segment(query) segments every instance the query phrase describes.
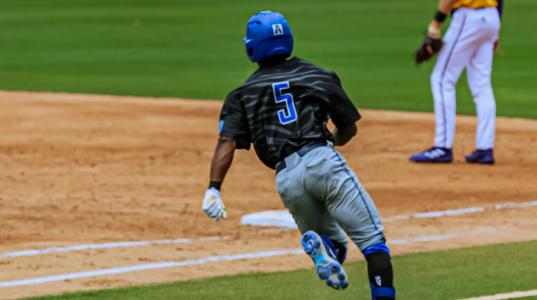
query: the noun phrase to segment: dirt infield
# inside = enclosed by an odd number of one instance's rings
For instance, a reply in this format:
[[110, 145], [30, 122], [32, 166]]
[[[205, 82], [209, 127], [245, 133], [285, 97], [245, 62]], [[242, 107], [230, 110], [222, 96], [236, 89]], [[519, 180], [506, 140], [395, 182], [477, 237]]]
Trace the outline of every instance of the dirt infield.
[[[0, 284], [11, 281], [148, 263], [190, 260], [210, 256], [299, 248], [298, 233], [293, 230], [239, 226], [241, 215], [258, 211], [283, 208], [274, 188], [274, 173], [259, 162], [252, 151], [239, 151], [223, 189], [224, 200], [229, 208], [230, 220], [214, 223], [203, 215], [199, 205], [206, 187], [210, 160], [215, 145], [219, 102], [45, 93], [0, 92]], [[537, 239], [537, 208], [513, 205], [537, 199], [537, 121], [502, 118], [498, 120], [496, 156], [496, 166], [469, 165], [463, 162], [463, 155], [473, 149], [475, 117], [459, 117], [454, 152], [457, 160], [451, 165], [419, 165], [408, 162], [408, 155], [429, 145], [432, 140], [434, 117], [430, 114], [364, 110], [358, 137], [341, 150], [375, 200], [384, 219], [389, 240], [407, 241], [392, 245], [395, 254], [510, 241]], [[45, 283], [0, 287], [0, 298], [6, 298], [180, 280], [250, 271], [272, 271], [311, 267], [305, 255], [285, 255], [258, 259], [220, 262]], [[83, 244], [174, 239], [192, 239], [188, 242], [151, 243], [143, 246], [44, 253], [16, 257], [3, 255], [8, 252]], [[393, 216], [469, 207], [493, 208], [460, 215], [432, 218], [399, 218]], [[351, 259], [360, 259], [359, 251], [352, 251]], [[512, 201], [508, 207], [496, 205]], [[200, 237], [218, 237], [200, 241]]]

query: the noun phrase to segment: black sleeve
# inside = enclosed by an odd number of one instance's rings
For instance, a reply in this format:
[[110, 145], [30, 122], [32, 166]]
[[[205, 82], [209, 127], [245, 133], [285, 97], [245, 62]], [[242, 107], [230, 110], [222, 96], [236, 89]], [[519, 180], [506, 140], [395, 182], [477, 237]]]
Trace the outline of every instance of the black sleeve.
[[239, 100], [238, 94], [235, 90], [227, 96], [221, 111], [219, 123], [219, 131], [220, 137], [226, 137], [236, 139], [236, 149], [249, 149], [251, 141], [246, 115], [244, 109]]
[[498, 4], [497, 9], [501, 20], [501, 17], [502, 19], [504, 5], [503, 0], [498, 0]]
[[331, 90], [330, 101], [330, 118], [337, 128], [345, 128], [352, 125], [356, 122], [361, 119], [361, 116], [357, 109], [347, 95], [343, 89], [339, 77], [333, 72], [333, 86]]

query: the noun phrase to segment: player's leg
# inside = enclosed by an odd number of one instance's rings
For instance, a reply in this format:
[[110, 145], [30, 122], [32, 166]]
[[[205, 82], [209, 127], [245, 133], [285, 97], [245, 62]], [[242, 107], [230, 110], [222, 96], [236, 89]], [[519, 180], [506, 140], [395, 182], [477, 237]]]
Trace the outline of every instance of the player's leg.
[[483, 41], [471, 59], [467, 67], [468, 83], [473, 96], [476, 107], [477, 115], [476, 142], [476, 151], [465, 157], [467, 161], [473, 163], [486, 163], [490, 164], [494, 163], [493, 151], [495, 135], [496, 111], [496, 106], [495, 99], [491, 83], [491, 76], [493, 60], [494, 44], [498, 37], [499, 25], [499, 19], [495, 10], [489, 12], [485, 11], [481, 12], [490, 20], [483, 25], [482, 29]]
[[[347, 255], [347, 240], [343, 231], [333, 218], [320, 199], [316, 199], [314, 195], [308, 195], [316, 200], [314, 201], [320, 204], [321, 210], [313, 212], [318, 221], [315, 229], [311, 228], [309, 230], [313, 230], [320, 236], [324, 243], [334, 255], [333, 255], [341, 265], [345, 262]], [[309, 214], [312, 212], [308, 211], [305, 213]], [[300, 232], [306, 232], [307, 230], [304, 230]]]
[[373, 300], [388, 300], [395, 299], [395, 289], [393, 280], [394, 276], [393, 272], [393, 268], [391, 264], [391, 258], [390, 254], [382, 251], [377, 251], [377, 249], [370, 249], [369, 255], [364, 253], [368, 267], [368, 274]]
[[[317, 209], [304, 208], [300, 210], [301, 218], [309, 218], [315, 221], [309, 221], [300, 232], [304, 233], [307, 230], [313, 230], [320, 234], [329, 245], [335, 250], [339, 262], [342, 263], [345, 261], [347, 250], [347, 240], [341, 228], [326, 208], [323, 200], [325, 196], [326, 188], [323, 183], [327, 175], [326, 170], [322, 169], [326, 160], [325, 149], [332, 149], [329, 147], [324, 147], [314, 150], [301, 159], [301, 166], [294, 171], [301, 174], [294, 177], [300, 176], [300, 182], [304, 183], [303, 188], [305, 188], [306, 198], [312, 200]], [[298, 202], [304, 202], [301, 198]]]
[[470, 30], [466, 14], [459, 17], [454, 17], [450, 26], [449, 30], [444, 38], [444, 47], [440, 52], [433, 71], [431, 75], [431, 88], [434, 100], [434, 108], [436, 119], [436, 128], [434, 146], [451, 149], [453, 144], [453, 139], [455, 135], [456, 101], [456, 94], [455, 87], [460, 76], [467, 64], [470, 56], [469, 49], [466, 38]]
[[382, 222], [375, 206], [371, 198], [360, 183], [353, 172], [346, 164], [343, 158], [331, 147], [323, 147], [316, 155], [317, 159], [311, 159], [310, 167], [306, 168], [306, 188], [313, 194], [320, 196], [331, 216], [350, 237], [355, 244], [360, 248], [367, 260], [369, 276], [373, 299], [377, 300], [386, 299], [395, 299], [395, 289], [393, 283], [393, 272], [389, 250], [385, 242]]
[[366, 259], [368, 268], [368, 274], [373, 300], [395, 299], [395, 289], [393, 281], [393, 271], [391, 260], [390, 252], [385, 239], [383, 231], [383, 225], [377, 210], [371, 197], [361, 184], [352, 170], [344, 163], [343, 158], [339, 156], [338, 158], [345, 164], [341, 166], [342, 170], [338, 172], [336, 176], [340, 178], [341, 181], [334, 183], [339, 186], [342, 194], [331, 199], [327, 199], [327, 207], [338, 223], [351, 238], [355, 244], [359, 247]]
[[468, 82], [475, 102], [477, 114], [476, 143], [476, 150], [465, 158], [469, 162], [494, 163], [492, 150], [494, 146], [495, 132], [496, 105], [490, 78], [492, 66], [493, 48], [493, 42], [485, 42], [479, 49], [468, 65]]
[[471, 36], [473, 31], [465, 11], [456, 13], [444, 38], [444, 44], [443, 48], [440, 52], [435, 66], [431, 76], [431, 88], [434, 100], [434, 106], [436, 121], [435, 139], [434, 146], [451, 149], [452, 147], [455, 131], [456, 121], [456, 84], [462, 72], [468, 63], [472, 50]]
[[456, 84], [462, 72], [466, 66], [474, 50], [474, 35], [475, 31], [470, 23], [469, 19], [468, 12], [464, 10], [460, 10], [455, 14], [443, 39], [444, 43], [442, 50], [439, 52], [437, 61], [432, 73], [430, 82], [434, 101], [435, 123], [435, 134], [434, 147], [411, 156], [411, 160], [418, 162], [439, 162], [448, 163], [452, 161], [452, 147], [455, 133], [456, 121]]
[[346, 240], [344, 235], [338, 225], [334, 222], [326, 211], [324, 204], [309, 193], [302, 183], [304, 164], [296, 157], [295, 165], [291, 162], [292, 167], [288, 167], [277, 174], [276, 181], [279, 194], [285, 206], [289, 211], [293, 217], [302, 235], [302, 244], [305, 251], [313, 260], [319, 278], [326, 282], [326, 284], [336, 289], [343, 289], [347, 287], [348, 283], [347, 277], [343, 269], [342, 264], [346, 256]]

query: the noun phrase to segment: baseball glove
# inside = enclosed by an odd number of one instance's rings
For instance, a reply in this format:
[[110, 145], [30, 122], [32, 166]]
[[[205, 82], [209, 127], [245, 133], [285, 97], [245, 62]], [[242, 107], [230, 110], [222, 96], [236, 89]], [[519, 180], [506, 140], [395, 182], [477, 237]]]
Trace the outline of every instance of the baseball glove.
[[416, 50], [415, 60], [417, 64], [421, 64], [423, 62], [428, 60], [441, 50], [443, 43], [441, 38], [432, 38], [428, 36], [427, 36], [420, 47]]

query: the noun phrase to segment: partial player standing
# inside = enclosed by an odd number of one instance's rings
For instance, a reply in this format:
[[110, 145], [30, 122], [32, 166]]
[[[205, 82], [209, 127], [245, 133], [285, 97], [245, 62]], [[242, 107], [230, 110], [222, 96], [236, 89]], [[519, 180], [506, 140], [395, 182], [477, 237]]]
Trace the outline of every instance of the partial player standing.
[[[258, 63], [259, 67], [243, 85], [228, 94], [221, 112], [219, 127], [220, 136], [211, 165], [209, 188], [203, 201], [202, 208], [208, 216], [216, 220], [226, 218], [227, 213], [220, 195], [220, 186], [232, 162], [235, 149], [248, 149], [252, 143], [259, 158], [268, 167], [276, 170], [276, 185], [284, 205], [289, 209], [302, 234], [302, 246], [314, 262], [318, 276], [330, 286], [337, 289], [347, 288], [348, 281], [342, 265], [346, 257], [347, 247], [345, 232], [360, 249], [367, 260], [369, 278], [373, 299], [395, 299], [390, 251], [386, 244], [382, 222], [373, 201], [343, 158], [333, 147], [345, 145], [357, 132], [356, 122], [362, 117], [344, 91], [337, 75], [299, 58], [288, 59], [293, 49], [293, 37], [288, 23], [281, 14], [264, 10], [250, 18], [244, 40], [247, 54], [252, 62]], [[327, 128], [329, 117], [337, 128], [331, 133]]]
[[[417, 162], [448, 163], [453, 161], [452, 148], [455, 132], [456, 114], [456, 84], [463, 70], [467, 70], [468, 83], [473, 96], [477, 112], [476, 150], [466, 156], [466, 161], [470, 163], [493, 164], [494, 160], [493, 152], [495, 136], [496, 103], [491, 84], [491, 78], [493, 55], [498, 43], [501, 16], [503, 7], [503, 0], [440, 0], [438, 11], [429, 26], [426, 40], [416, 54], [416, 62], [420, 63], [428, 59], [439, 50], [439, 56], [431, 77], [431, 86], [434, 99], [434, 106], [436, 121], [435, 138], [433, 147], [422, 152], [411, 155], [410, 160]], [[448, 14], [452, 15], [450, 26], [443, 39], [443, 46], [440, 34], [441, 26]]]

